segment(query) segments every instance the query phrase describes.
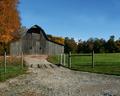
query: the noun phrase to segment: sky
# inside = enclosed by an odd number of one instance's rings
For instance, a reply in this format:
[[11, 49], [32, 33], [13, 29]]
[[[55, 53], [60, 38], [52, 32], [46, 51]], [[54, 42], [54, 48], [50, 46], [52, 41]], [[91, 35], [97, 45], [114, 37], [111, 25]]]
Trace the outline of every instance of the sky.
[[120, 0], [20, 0], [20, 5], [19, 3], [18, 9], [20, 13], [21, 22], [22, 26], [26, 26], [28, 28], [36, 24], [40, 26], [44, 29], [47, 34], [51, 34], [56, 36], [67, 37], [72, 37], [76, 39], [74, 40], [80, 40], [78, 39], [86, 40], [92, 37], [93, 38], [103, 38], [107, 40], [112, 35], [114, 35], [116, 38], [117, 40], [120, 36]]

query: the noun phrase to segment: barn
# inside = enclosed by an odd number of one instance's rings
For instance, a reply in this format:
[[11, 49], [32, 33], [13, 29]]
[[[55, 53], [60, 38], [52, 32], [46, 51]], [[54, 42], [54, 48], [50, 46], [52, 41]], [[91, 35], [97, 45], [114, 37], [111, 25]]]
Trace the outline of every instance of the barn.
[[49, 40], [45, 32], [40, 26], [36, 25], [33, 26], [29, 29], [28, 29], [27, 33], [26, 31], [22, 37], [21, 35], [21, 38], [17, 41], [11, 42], [10, 47], [10, 54], [13, 55], [20, 55], [23, 51], [23, 54], [28, 55], [44, 54], [49, 55], [55, 55], [64, 53], [64, 45], [62, 44], [57, 43], [53, 41]]

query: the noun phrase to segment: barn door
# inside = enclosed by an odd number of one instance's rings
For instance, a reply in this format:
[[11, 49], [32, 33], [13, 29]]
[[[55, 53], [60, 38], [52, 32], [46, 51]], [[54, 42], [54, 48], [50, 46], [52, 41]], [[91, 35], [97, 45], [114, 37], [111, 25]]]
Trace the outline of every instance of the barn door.
[[42, 53], [41, 47], [40, 46], [40, 42], [38, 41], [33, 41], [32, 44], [31, 48], [29, 50], [29, 54], [37, 55]]
[[32, 44], [29, 50], [29, 51], [31, 55], [36, 55], [37, 53], [37, 48], [38, 46], [37, 41], [33, 40], [32, 39]]
[[40, 42], [38, 41], [36, 41], [36, 54], [41, 54], [42, 51], [40, 46]]

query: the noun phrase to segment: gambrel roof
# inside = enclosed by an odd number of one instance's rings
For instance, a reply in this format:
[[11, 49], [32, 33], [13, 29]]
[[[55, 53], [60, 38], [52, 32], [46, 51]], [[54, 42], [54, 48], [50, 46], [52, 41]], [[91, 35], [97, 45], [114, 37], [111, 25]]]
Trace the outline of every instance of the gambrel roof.
[[39, 26], [37, 25], [32, 26], [29, 30], [28, 28], [28, 31], [25, 33], [35, 33], [39, 34], [42, 33], [45, 39], [51, 42], [64, 46], [64, 45], [50, 40], [43, 29]]

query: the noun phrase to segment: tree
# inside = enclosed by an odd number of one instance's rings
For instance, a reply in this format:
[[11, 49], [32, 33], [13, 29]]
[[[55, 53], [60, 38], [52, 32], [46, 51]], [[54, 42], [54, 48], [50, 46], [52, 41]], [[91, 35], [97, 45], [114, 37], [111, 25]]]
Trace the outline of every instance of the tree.
[[83, 41], [81, 40], [78, 41], [77, 49], [77, 53], [83, 53], [84, 51], [83, 45]]
[[104, 53], [105, 51], [105, 45], [106, 41], [104, 39], [100, 39], [96, 38], [94, 40], [94, 48], [93, 48], [95, 53]]
[[94, 40], [95, 39], [91, 38], [89, 39], [88, 39], [86, 43], [88, 43], [86, 45], [87, 49], [86, 52], [90, 53], [90, 51], [91, 53], [94, 47]]
[[116, 39], [115, 45], [116, 43], [116, 52], [120, 52], [120, 37], [117, 41]]
[[4, 49], [6, 49], [6, 48], [5, 46], [11, 41], [15, 39], [16, 39], [17, 33], [18, 33], [18, 29], [20, 26], [20, 22], [19, 13], [17, 9], [17, 6], [19, 2], [17, 1], [19, 0], [0, 0], [0, 42], [4, 45]]
[[116, 46], [114, 38], [115, 40], [115, 36], [110, 36], [109, 40], [107, 42], [106, 47], [109, 53], [114, 53], [116, 50]]
[[64, 52], [66, 53], [73, 52], [71, 53], [76, 53], [77, 49], [77, 44], [74, 39], [75, 38], [70, 38], [66, 37], [65, 39], [65, 43], [63, 44], [65, 44], [64, 48]]
[[50, 35], [47, 35], [48, 39], [59, 44], [65, 45], [64, 44], [64, 39], [62, 37], [58, 37]]
[[[18, 36], [21, 36], [27, 32], [29, 30], [25, 27], [27, 26], [22, 26], [18, 29], [18, 33], [19, 35]], [[17, 37], [19, 38], [21, 37]]]

